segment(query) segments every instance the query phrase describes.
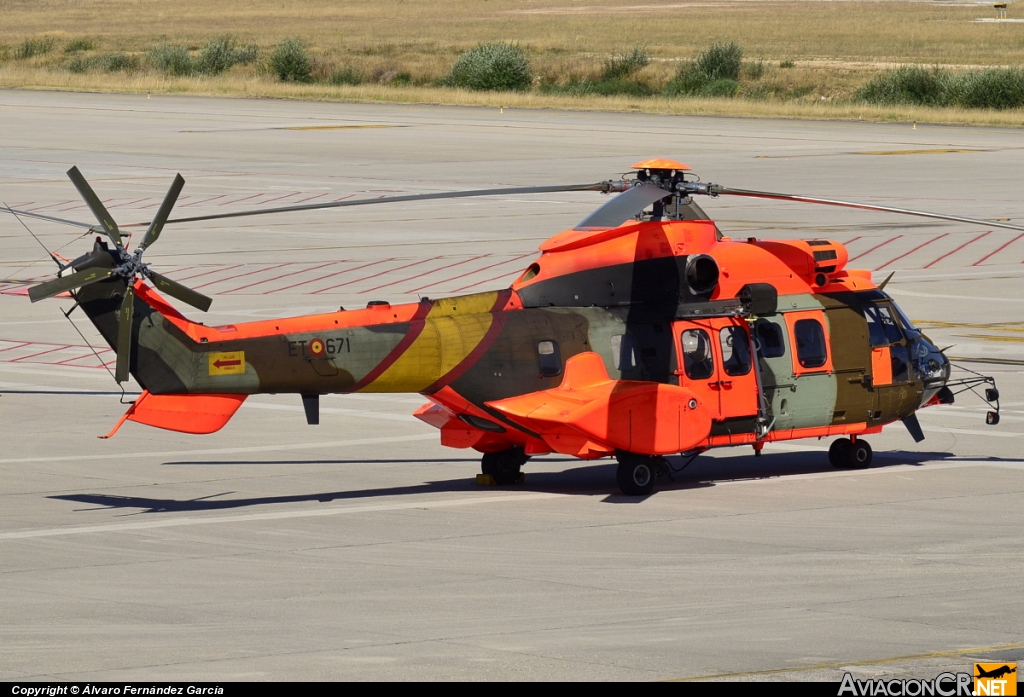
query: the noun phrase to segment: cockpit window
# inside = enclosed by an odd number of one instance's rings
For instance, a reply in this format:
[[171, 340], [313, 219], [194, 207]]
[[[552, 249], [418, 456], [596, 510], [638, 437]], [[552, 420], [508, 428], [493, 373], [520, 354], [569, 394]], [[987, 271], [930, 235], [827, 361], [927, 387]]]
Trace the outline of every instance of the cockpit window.
[[902, 341], [904, 337], [888, 305], [864, 305], [860, 309], [868, 325], [870, 341], [873, 347], [890, 345]]

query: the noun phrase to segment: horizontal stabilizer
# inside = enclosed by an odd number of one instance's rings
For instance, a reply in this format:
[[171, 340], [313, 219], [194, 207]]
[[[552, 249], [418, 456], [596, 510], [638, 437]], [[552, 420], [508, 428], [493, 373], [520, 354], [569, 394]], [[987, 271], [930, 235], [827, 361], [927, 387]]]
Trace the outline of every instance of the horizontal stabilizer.
[[540, 434], [558, 452], [577, 454], [581, 451], [610, 453], [619, 450], [647, 454], [671, 454], [689, 450], [705, 440], [710, 433], [711, 413], [692, 391], [675, 385], [635, 381], [613, 380], [609, 377], [600, 356], [588, 351], [567, 360], [563, 383], [557, 388], [487, 403], [513, 421]]
[[218, 431], [228, 422], [244, 401], [247, 395], [233, 394], [215, 394], [153, 395], [147, 390], [142, 393], [109, 434], [105, 438], [113, 436], [125, 420], [129, 420], [163, 429], [192, 434], [208, 434]]

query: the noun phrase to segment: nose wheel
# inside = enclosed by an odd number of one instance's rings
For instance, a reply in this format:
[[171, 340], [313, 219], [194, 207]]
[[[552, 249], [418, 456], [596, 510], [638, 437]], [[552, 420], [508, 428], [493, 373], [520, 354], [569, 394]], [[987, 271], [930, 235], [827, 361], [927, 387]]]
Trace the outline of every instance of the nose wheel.
[[829, 461], [836, 469], [865, 469], [870, 466], [873, 458], [873, 453], [869, 444], [861, 439], [840, 438], [834, 441], [829, 448]]

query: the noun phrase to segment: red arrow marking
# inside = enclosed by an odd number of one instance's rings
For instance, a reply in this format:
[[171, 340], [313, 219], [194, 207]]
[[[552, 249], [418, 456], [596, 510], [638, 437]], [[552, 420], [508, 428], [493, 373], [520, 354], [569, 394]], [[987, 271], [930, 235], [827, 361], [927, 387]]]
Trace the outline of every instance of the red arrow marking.
[[241, 365], [241, 360], [237, 359], [231, 360], [227, 360], [219, 359], [213, 363], [214, 367], [218, 368], [237, 366]]

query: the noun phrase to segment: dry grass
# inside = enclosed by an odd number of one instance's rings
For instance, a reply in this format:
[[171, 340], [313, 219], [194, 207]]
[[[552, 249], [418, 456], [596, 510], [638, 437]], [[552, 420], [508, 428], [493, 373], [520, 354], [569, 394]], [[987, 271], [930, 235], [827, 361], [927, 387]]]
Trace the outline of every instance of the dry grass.
[[[651, 112], [974, 123], [1021, 125], [1022, 113], [992, 114], [951, 110], [875, 108], [843, 104], [863, 82], [882, 68], [901, 63], [958, 66], [1018, 65], [1024, 63], [1023, 25], [974, 22], [994, 15], [991, 5], [920, 2], [725, 0], [706, 4], [691, 0], [538, 0], [378, 0], [374, 3], [324, 2], [317, 0], [222, 0], [217, 3], [195, 0], [4, 0], [0, 32], [0, 87], [208, 94], [267, 97], [630, 110]], [[766, 60], [765, 74], [742, 100], [679, 100], [527, 94], [470, 94], [433, 87], [285, 85], [272, 80], [260, 66], [238, 66], [218, 78], [166, 79], [149, 69], [137, 74], [90, 72], [72, 75], [66, 68], [72, 56], [63, 50], [75, 39], [91, 39], [94, 49], [72, 55], [95, 57], [121, 52], [140, 55], [160, 43], [181, 43], [196, 49], [220, 34], [231, 34], [240, 42], [260, 45], [265, 55], [281, 39], [297, 35], [307, 42], [314, 57], [314, 74], [322, 80], [339, 67], [349, 67], [376, 82], [405, 72], [414, 83], [429, 85], [444, 77], [460, 51], [480, 43], [513, 40], [528, 50], [535, 73], [554, 83], [598, 75], [608, 57], [639, 44], [655, 59], [638, 76], [657, 87], [668, 82], [678, 65], [714, 40], [735, 41], [744, 47], [746, 58]], [[13, 57], [25, 39], [53, 38], [54, 50], [24, 60]], [[1010, 3], [1009, 17], [1024, 18], [1024, 3]], [[777, 67], [784, 59], [797, 62], [794, 68]]]

